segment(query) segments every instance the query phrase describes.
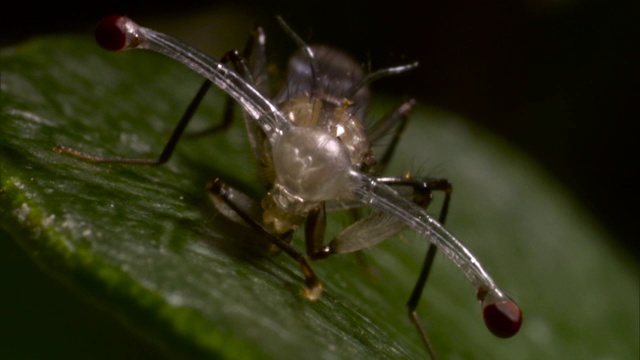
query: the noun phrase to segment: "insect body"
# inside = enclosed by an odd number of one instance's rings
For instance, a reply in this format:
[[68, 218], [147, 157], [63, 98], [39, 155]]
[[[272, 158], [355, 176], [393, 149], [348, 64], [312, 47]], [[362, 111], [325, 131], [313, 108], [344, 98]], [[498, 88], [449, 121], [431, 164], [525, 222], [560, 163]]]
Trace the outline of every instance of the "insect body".
[[[311, 68], [306, 54], [300, 52], [292, 57], [288, 82], [274, 101], [293, 127], [271, 147], [265, 143], [266, 174], [270, 174], [270, 190], [263, 202], [265, 207], [264, 221], [272, 232], [281, 234], [294, 229], [307, 214], [324, 202], [339, 198], [348, 180], [348, 170], [353, 166], [360, 168], [365, 164], [372, 161], [369, 142], [360, 118], [364, 109], [355, 109], [345, 96], [356, 81], [362, 79], [362, 72], [349, 58], [328, 48], [315, 47], [309, 49], [314, 53], [315, 69]], [[341, 77], [321, 75], [330, 72], [336, 66], [345, 68], [338, 70]]]
[[[217, 209], [230, 219], [251, 226], [264, 235], [271, 244], [300, 263], [305, 280], [305, 296], [315, 300], [322, 294], [322, 285], [309, 264], [308, 259], [318, 260], [336, 254], [354, 252], [374, 245], [409, 227], [422, 235], [430, 244], [420, 276], [408, 301], [409, 316], [421, 335], [431, 357], [435, 359], [435, 353], [416, 312], [437, 247], [456, 264], [476, 288], [487, 326], [496, 336], [509, 337], [518, 332], [522, 321], [519, 307], [500, 290], [469, 250], [441, 225], [445, 221], [452, 187], [445, 179], [418, 179], [380, 176], [392, 155], [414, 101], [406, 101], [368, 129], [363, 125], [370, 97], [367, 84], [380, 77], [408, 71], [418, 64], [394, 67], [367, 74], [351, 58], [333, 49], [307, 45], [281, 20], [283, 26], [301, 48], [290, 60], [287, 80], [281, 92], [271, 100], [266, 96], [265, 35], [259, 28], [245, 51], [248, 61], [237, 52], [229, 52], [219, 61], [166, 35], [140, 26], [124, 16], [110, 16], [102, 21], [96, 32], [98, 43], [110, 50], [140, 48], [156, 51], [180, 61], [207, 79], [186, 111], [158, 159], [135, 159], [95, 157], [58, 144], [57, 151], [95, 162], [158, 165], [168, 160], [191, 117], [212, 83], [224, 91], [242, 107], [251, 145], [260, 167], [267, 194], [258, 202], [216, 178], [207, 187]], [[378, 211], [358, 220], [325, 245], [324, 232], [327, 211], [333, 208], [352, 208], [370, 205]], [[433, 191], [444, 191], [445, 198], [438, 221], [424, 210], [431, 200]], [[393, 138], [378, 160], [371, 151], [371, 144], [391, 129], [396, 129]], [[301, 225], [305, 225], [306, 257], [291, 245], [292, 232]], [[407, 188], [414, 194], [408, 200], [394, 189]], [[226, 67], [225, 62], [231, 62], [236, 70]]]

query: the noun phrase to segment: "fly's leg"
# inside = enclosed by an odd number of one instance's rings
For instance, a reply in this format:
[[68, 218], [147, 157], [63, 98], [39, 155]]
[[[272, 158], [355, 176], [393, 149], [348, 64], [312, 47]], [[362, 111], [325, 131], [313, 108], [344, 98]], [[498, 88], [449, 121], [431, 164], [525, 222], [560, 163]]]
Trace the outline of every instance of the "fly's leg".
[[[354, 252], [373, 246], [395, 235], [407, 227], [397, 218], [378, 212], [374, 213], [357, 221], [345, 229], [339, 234], [327, 245], [323, 245], [324, 229], [326, 225], [326, 212], [323, 205], [311, 212], [307, 220], [305, 232], [308, 256], [312, 259], [321, 259], [336, 254]], [[452, 190], [452, 186], [448, 180], [431, 178], [423, 179], [415, 179], [403, 177], [379, 177], [378, 181], [394, 187], [412, 187], [413, 195], [412, 201], [423, 207], [427, 207], [432, 201], [434, 191], [443, 191], [444, 197], [438, 219], [440, 223], [444, 224], [448, 211]], [[435, 351], [421, 322], [416, 311], [437, 251], [436, 245], [430, 244], [418, 278], [407, 304], [409, 318], [416, 327], [432, 359], [436, 359]]]
[[[269, 81], [267, 69], [266, 42], [266, 35], [262, 27], [256, 27], [252, 32], [241, 55], [238, 51], [227, 53], [221, 61], [231, 61], [236, 71], [250, 84], [262, 94], [269, 98]], [[247, 134], [254, 158], [259, 166], [264, 166], [265, 162], [264, 156], [270, 152], [266, 149], [269, 145], [262, 130], [251, 114], [244, 112], [243, 115]], [[227, 96], [225, 106], [223, 123], [195, 134], [188, 136], [193, 137], [198, 137], [217, 132], [228, 127], [231, 123], [233, 116], [234, 100], [229, 96]], [[267, 189], [273, 180], [262, 170], [261, 178]]]
[[[233, 121], [233, 109], [234, 101], [230, 96], [226, 96], [223, 112], [223, 119], [221, 123], [196, 133], [188, 134], [187, 137], [191, 139], [214, 134], [228, 129]], [[231, 62], [233, 65], [235, 70], [240, 73], [243, 77], [247, 78], [249, 72], [244, 58], [235, 50], [231, 50], [223, 55], [220, 61], [225, 64]], [[212, 84], [206, 79], [203, 85], [207, 83]]]
[[[192, 118], [212, 84], [209, 80], [205, 80], [187, 108], [176, 126], [158, 158], [154, 159], [142, 159], [98, 156], [82, 152], [66, 146], [58, 144], [53, 148], [56, 152], [69, 155], [91, 162], [100, 163], [142, 165], [154, 166], [165, 164], [170, 158], [174, 151], [176, 146], [188, 124]], [[233, 50], [228, 52], [221, 58], [221, 62], [226, 63], [231, 62], [236, 70], [249, 82], [253, 82], [252, 76], [243, 58], [238, 51]], [[227, 129], [230, 125], [233, 119], [232, 107], [233, 103], [229, 97], [225, 104], [223, 116], [223, 120], [220, 124], [195, 135], [198, 136], [205, 134], [209, 134]]]
[[252, 83], [255, 88], [263, 94], [269, 95], [269, 81], [267, 69], [266, 37], [264, 29], [260, 27], [256, 27], [251, 34], [243, 52], [244, 58], [250, 60], [248, 65], [253, 81]]
[[[375, 123], [367, 130], [370, 141], [374, 143], [389, 133], [393, 129], [391, 140], [386, 146], [379, 160], [369, 166], [373, 168], [365, 166], [364, 171], [369, 170], [372, 175], [381, 175], [385, 170], [393, 155], [405, 128], [409, 118], [409, 114], [417, 102], [413, 99], [409, 99], [398, 106]], [[356, 255], [359, 261], [365, 267], [368, 274], [374, 274], [374, 269], [368, 265], [363, 253], [358, 252]], [[361, 212], [353, 208], [351, 212], [354, 222], [361, 218]]]
[[[413, 201], [426, 208], [432, 200], [432, 191], [441, 191], [445, 194], [438, 218], [439, 222], [444, 225], [448, 212], [452, 190], [452, 185], [447, 179], [436, 179], [416, 180], [404, 178], [381, 178], [379, 180], [389, 185], [402, 186], [412, 186], [414, 190], [414, 196]], [[434, 349], [424, 327], [419, 318], [416, 310], [425, 287], [437, 250], [436, 246], [430, 243], [417, 281], [407, 303], [408, 314], [411, 321], [416, 327], [430, 355], [433, 360], [437, 359]]]
[[328, 248], [323, 245], [324, 241], [326, 225], [326, 209], [324, 201], [323, 203], [308, 213], [305, 225], [305, 239], [307, 255], [313, 260], [324, 258], [330, 255]]
[[[375, 212], [356, 221], [337, 235], [328, 245], [324, 245], [324, 229], [326, 225], [326, 211], [323, 204], [309, 213], [305, 227], [305, 233], [308, 255], [313, 259], [320, 259], [334, 254], [355, 252], [375, 245], [397, 234], [406, 228], [403, 221], [385, 213]], [[431, 203], [433, 191], [443, 191], [445, 195], [439, 217], [440, 221], [444, 220], [448, 211], [452, 186], [447, 180], [430, 178], [422, 179], [416, 179], [404, 177], [378, 177], [378, 181], [398, 189], [405, 188], [410, 188], [412, 192], [412, 201], [422, 207], [426, 207]]]
[[[424, 327], [419, 318], [416, 310], [427, 281], [437, 251], [437, 247], [430, 242], [420, 274], [408, 301], [407, 304], [409, 318], [416, 327], [421, 336], [426, 347], [432, 359], [437, 359], [435, 352]], [[444, 225], [448, 211], [452, 190], [452, 185], [447, 179], [431, 179], [425, 183], [429, 189], [428, 197], [422, 199], [422, 205], [426, 207], [431, 200], [431, 191], [440, 191], [444, 192], [444, 200], [439, 214], [438, 221]]]
[[368, 131], [369, 139], [373, 143], [385, 136], [389, 131], [395, 127], [390, 143], [386, 145], [386, 148], [382, 154], [381, 158], [376, 163], [372, 171], [374, 175], [381, 175], [390, 161], [402, 135], [409, 117], [407, 117], [417, 102], [413, 99], [411, 99], [401, 104], [391, 112], [387, 114], [373, 125]]
[[257, 217], [260, 205], [239, 191], [230, 187], [219, 179], [214, 179], [207, 184], [207, 189], [211, 195], [213, 201], [217, 208], [226, 216], [234, 221], [244, 223], [264, 235], [267, 240], [285, 253], [299, 263], [305, 279], [305, 287], [304, 296], [312, 300], [316, 300], [322, 294], [322, 286], [321, 282], [312, 269], [304, 255], [297, 251], [287, 240], [291, 235], [291, 233], [284, 234], [282, 237], [277, 236], [268, 231]]
[[140, 159], [113, 157], [105, 157], [88, 154], [59, 144], [55, 146], [54, 150], [59, 153], [70, 155], [90, 162], [103, 163], [114, 163], [138, 165], [148, 165], [152, 166], [164, 164], [168, 161], [185, 129], [200, 104], [206, 93], [211, 86], [211, 82], [205, 81], [201, 86], [197, 93], [185, 111], [182, 117], [173, 131], [171, 136], [164, 148], [159, 157], [155, 159]]
[[[220, 60], [223, 64], [231, 63], [236, 71], [249, 83], [262, 93], [267, 94], [266, 89], [268, 81], [266, 70], [266, 42], [263, 28], [258, 27], [252, 32], [242, 54], [236, 50], [228, 51]], [[226, 96], [223, 114], [223, 121], [219, 124], [199, 132], [187, 135], [190, 138], [196, 138], [216, 133], [228, 129], [232, 122], [233, 118], [233, 110], [235, 102], [230, 96]]]

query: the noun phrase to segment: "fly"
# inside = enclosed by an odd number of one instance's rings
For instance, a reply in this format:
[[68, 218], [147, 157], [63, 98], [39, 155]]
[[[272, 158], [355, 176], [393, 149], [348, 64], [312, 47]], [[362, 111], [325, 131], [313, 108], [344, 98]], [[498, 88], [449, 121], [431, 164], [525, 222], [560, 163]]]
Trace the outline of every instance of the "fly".
[[[487, 328], [498, 337], [509, 338], [518, 332], [522, 322], [521, 309], [495, 283], [475, 256], [444, 227], [453, 186], [446, 179], [381, 176], [394, 151], [415, 102], [410, 100], [401, 104], [367, 130], [363, 125], [370, 99], [368, 84], [381, 77], [406, 72], [416, 67], [417, 63], [384, 69], [367, 74], [354, 60], [332, 48], [306, 45], [279, 17], [280, 24], [299, 46], [299, 50], [291, 57], [285, 86], [274, 98], [267, 98], [266, 43], [264, 31], [257, 27], [243, 54], [232, 50], [218, 60], [165, 34], [140, 26], [127, 17], [116, 15], [104, 18], [95, 32], [99, 44], [108, 50], [145, 49], [161, 53], [182, 63], [206, 79], [177, 125], [159, 157], [155, 159], [135, 159], [92, 156], [61, 145], [56, 146], [56, 151], [91, 162], [151, 165], [161, 165], [168, 161], [186, 127], [209, 88], [214, 83], [242, 107], [251, 146], [258, 163], [267, 194], [262, 200], [253, 199], [215, 177], [206, 187], [217, 210], [231, 220], [250, 226], [260, 233], [274, 246], [298, 262], [305, 280], [304, 295], [311, 300], [320, 298], [323, 287], [308, 261], [369, 248], [410, 227], [430, 243], [420, 274], [407, 303], [409, 318], [417, 329], [432, 359], [436, 354], [416, 311], [437, 249], [458, 266], [475, 289]], [[326, 244], [324, 238], [327, 211], [355, 207], [371, 206], [378, 211], [357, 220]], [[435, 191], [444, 192], [444, 201], [437, 220], [425, 211]], [[372, 153], [371, 144], [393, 129], [393, 136], [379, 160]], [[293, 231], [302, 225], [305, 229], [306, 256], [291, 245]], [[233, 120], [228, 110], [222, 124], [212, 130], [224, 129]], [[412, 194], [410, 199], [399, 194], [398, 189]]]

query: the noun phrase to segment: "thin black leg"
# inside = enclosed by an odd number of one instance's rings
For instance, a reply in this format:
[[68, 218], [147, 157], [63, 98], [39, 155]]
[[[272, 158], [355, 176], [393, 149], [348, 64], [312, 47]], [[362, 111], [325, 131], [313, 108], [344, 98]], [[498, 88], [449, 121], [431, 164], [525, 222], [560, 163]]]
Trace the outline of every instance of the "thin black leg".
[[380, 175], [383, 173], [391, 159], [402, 135], [409, 117], [408, 116], [415, 105], [416, 102], [413, 98], [400, 105], [373, 125], [368, 131], [370, 139], [373, 143], [383, 137], [394, 127], [395, 127], [390, 143], [386, 147], [380, 158], [374, 166], [372, 170], [372, 175]]
[[[233, 121], [234, 100], [230, 96], [226, 96], [223, 112], [223, 119], [221, 123], [201, 131], [187, 135], [188, 138], [193, 139], [214, 134], [228, 129]], [[254, 82], [253, 77], [244, 57], [236, 50], [230, 50], [221, 57], [220, 62], [224, 64], [231, 63], [236, 71], [252, 85]], [[251, 37], [247, 44], [252, 42]]]
[[235, 103], [232, 97], [227, 96], [224, 103], [222, 122], [209, 128], [202, 130], [202, 131], [186, 134], [185, 137], [189, 139], [195, 139], [206, 136], [212, 135], [226, 130], [230, 127], [233, 122], [234, 118], [234, 105]]
[[325, 205], [323, 202], [322, 205], [310, 211], [307, 217], [305, 225], [305, 230], [306, 252], [309, 257], [314, 260], [321, 258], [328, 255], [328, 253], [322, 249], [325, 235], [326, 223], [326, 214]]
[[60, 153], [71, 155], [87, 161], [101, 163], [115, 163], [137, 165], [147, 165], [152, 166], [164, 164], [169, 160], [176, 146], [186, 127], [196, 111], [205, 95], [211, 86], [211, 82], [206, 80], [201, 86], [196, 95], [192, 100], [174, 130], [169, 140], [158, 158], [154, 159], [137, 159], [114, 157], [107, 157], [97, 156], [81, 152], [71, 148], [61, 145], [56, 145], [54, 150]]
[[[192, 100], [178, 123], [174, 129], [170, 138], [158, 158], [154, 159], [138, 159], [114, 157], [105, 157], [88, 154], [59, 144], [55, 146], [54, 150], [60, 153], [74, 156], [87, 161], [99, 163], [142, 165], [154, 166], [161, 165], [167, 162], [173, 153], [178, 142], [207, 92], [211, 86], [210, 80], [205, 80]], [[236, 70], [251, 83], [253, 79], [244, 59], [235, 49], [224, 54], [221, 60], [222, 64], [231, 62]], [[204, 131], [190, 136], [195, 137], [220, 131], [228, 128], [233, 120], [233, 112], [232, 103], [228, 97], [225, 105], [222, 123]]]
[[[407, 303], [408, 314], [411, 321], [416, 327], [421, 336], [426, 347], [432, 359], [437, 359], [435, 352], [427, 333], [419, 318], [416, 310], [425, 286], [437, 252], [437, 246], [430, 244], [427, 251], [420, 274]], [[413, 186], [415, 191], [421, 198], [414, 197], [414, 201], [425, 207], [432, 201], [432, 191], [444, 191], [445, 197], [439, 215], [439, 222], [444, 225], [448, 211], [452, 190], [452, 186], [448, 180], [444, 179], [427, 179], [423, 181], [419, 180], [408, 179], [404, 180], [400, 178], [395, 181], [387, 181], [388, 184], [406, 185]]]
[[418, 279], [407, 303], [408, 313], [410, 320], [416, 327], [421, 336], [424, 343], [432, 359], [436, 360], [437, 358], [433, 347], [424, 327], [419, 318], [416, 310], [426, 283], [431, 268], [438, 248], [432, 244], [430, 244]]
[[[219, 179], [214, 179], [207, 184], [207, 189], [210, 193], [226, 203], [244, 222], [265, 236], [266, 239], [289, 256], [299, 263], [303, 273], [306, 287], [305, 292], [305, 296], [312, 300], [318, 299], [322, 292], [322, 285], [320, 280], [313, 271], [306, 258], [291, 245], [286, 241], [279, 237], [272, 234], [259, 222], [254, 219], [233, 202], [229, 195], [228, 186]], [[289, 233], [284, 236], [288, 237]]]

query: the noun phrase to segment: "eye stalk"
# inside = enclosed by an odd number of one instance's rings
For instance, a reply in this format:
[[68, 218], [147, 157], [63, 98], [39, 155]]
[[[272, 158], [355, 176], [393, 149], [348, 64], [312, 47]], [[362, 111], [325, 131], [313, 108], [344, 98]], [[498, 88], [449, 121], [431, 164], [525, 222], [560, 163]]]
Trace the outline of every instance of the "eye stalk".
[[210, 81], [238, 102], [250, 117], [254, 118], [272, 144], [289, 128], [290, 124], [284, 116], [274, 104], [238, 74], [216, 59], [170, 36], [139, 25], [124, 15], [112, 15], [104, 18], [99, 24], [95, 32], [97, 43], [109, 51], [117, 51], [131, 49], [146, 49], [162, 54], [183, 64]]

